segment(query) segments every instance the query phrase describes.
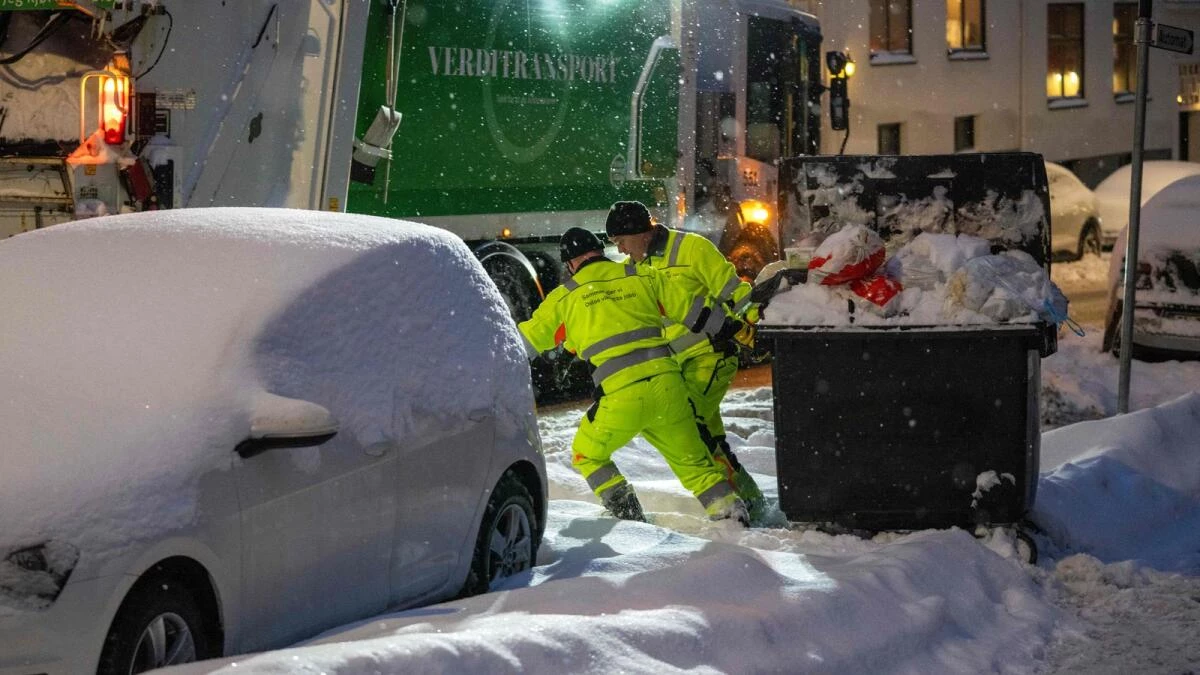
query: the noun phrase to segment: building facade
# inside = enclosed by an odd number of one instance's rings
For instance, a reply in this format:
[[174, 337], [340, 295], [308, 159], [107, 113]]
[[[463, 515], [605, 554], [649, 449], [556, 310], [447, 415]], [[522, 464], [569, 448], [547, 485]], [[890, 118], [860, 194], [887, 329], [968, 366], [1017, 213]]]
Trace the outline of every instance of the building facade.
[[[845, 139], [845, 154], [922, 154], [1023, 150], [1041, 153], [1049, 160], [1065, 164], [1092, 186], [1130, 159], [1133, 143], [1136, 73], [1134, 34], [1138, 3], [1121, 0], [814, 0], [796, 4], [820, 17], [826, 50], [847, 51], [857, 67], [850, 81], [850, 137], [825, 125], [821, 151], [836, 154]], [[1151, 48], [1145, 147], [1147, 159], [1181, 158], [1200, 162], [1200, 55], [1184, 55]], [[1154, 4], [1154, 20], [1200, 32], [1200, 0], [1157, 0]]]

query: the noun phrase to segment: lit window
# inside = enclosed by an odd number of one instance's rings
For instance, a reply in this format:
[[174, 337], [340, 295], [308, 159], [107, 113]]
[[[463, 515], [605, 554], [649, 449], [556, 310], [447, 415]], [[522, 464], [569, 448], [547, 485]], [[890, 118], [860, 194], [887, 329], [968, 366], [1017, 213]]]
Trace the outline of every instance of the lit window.
[[986, 50], [985, 29], [985, 0], [947, 0], [946, 40], [949, 51], [982, 51]]
[[1113, 51], [1114, 55], [1113, 74], [1113, 93], [1117, 95], [1133, 93], [1136, 89], [1136, 54], [1134, 42], [1135, 24], [1137, 16], [1137, 3], [1128, 3], [1116, 3], [1114, 7], [1113, 30]]
[[1081, 2], [1073, 4], [1048, 4], [1048, 64], [1046, 86], [1047, 96], [1051, 98], [1081, 98], [1084, 94], [1083, 88], [1084, 48], [1083, 26], [1084, 6]]
[[901, 54], [912, 54], [911, 38], [912, 34], [912, 25], [911, 0], [870, 0], [870, 28], [871, 34], [870, 49], [872, 54], [886, 53]]

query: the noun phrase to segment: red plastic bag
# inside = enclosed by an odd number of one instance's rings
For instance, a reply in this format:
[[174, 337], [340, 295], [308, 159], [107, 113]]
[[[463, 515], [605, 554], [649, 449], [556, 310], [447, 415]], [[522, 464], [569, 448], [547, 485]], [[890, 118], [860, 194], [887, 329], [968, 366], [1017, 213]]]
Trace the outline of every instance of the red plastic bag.
[[852, 280], [849, 285], [850, 290], [857, 295], [867, 300], [881, 308], [886, 308], [888, 304], [900, 293], [903, 288], [902, 284], [898, 281], [879, 274], [860, 279]]
[[816, 281], [823, 285], [837, 285], [864, 278], [875, 272], [884, 261], [885, 251], [883, 242], [877, 233], [862, 225], [849, 225], [827, 238], [817, 247], [808, 266], [808, 277], [810, 281]]

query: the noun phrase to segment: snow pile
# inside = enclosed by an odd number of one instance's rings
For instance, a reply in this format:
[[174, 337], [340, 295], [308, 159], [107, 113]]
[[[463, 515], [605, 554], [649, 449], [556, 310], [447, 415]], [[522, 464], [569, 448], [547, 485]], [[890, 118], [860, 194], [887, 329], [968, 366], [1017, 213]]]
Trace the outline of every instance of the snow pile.
[[340, 440], [361, 445], [451, 431], [479, 410], [496, 410], [499, 423], [512, 425], [527, 418], [532, 405], [527, 362], [505, 305], [475, 257], [455, 235], [427, 226], [373, 217], [276, 209], [189, 209], [105, 217], [27, 233], [0, 242], [0, 345], [0, 390], [7, 394], [0, 416], [6, 439], [0, 450], [0, 553], [50, 540], [64, 541], [83, 552], [81, 560], [92, 566], [126, 544], [191, 524], [198, 514], [200, 475], [230, 467], [235, 445], [247, 436], [256, 403], [264, 392], [310, 400], [328, 408], [341, 423]]
[[[923, 232], [899, 250], [886, 263], [881, 277], [904, 289], [880, 302], [851, 285], [828, 287], [821, 280], [830, 276], [810, 274], [808, 283], [780, 289], [764, 312], [764, 326], [843, 326], [852, 324], [874, 326], [900, 325], [923, 326], [1019, 323], [1053, 320], [1066, 315], [1067, 300], [1032, 257], [1018, 249], [991, 255], [989, 241], [980, 237]], [[841, 232], [828, 238], [838, 244], [866, 227], [851, 224]], [[809, 267], [828, 264], [819, 247]], [[851, 264], [863, 257], [844, 256]]]
[[[377, 617], [331, 632], [296, 648], [182, 667], [179, 673], [386, 672], [815, 672], [1030, 673], [1058, 667], [1071, 672], [1185, 672], [1200, 659], [1194, 631], [1200, 616], [1200, 578], [1161, 574], [1136, 562], [1141, 549], [1129, 545], [1129, 557], [1108, 564], [1072, 549], [1060, 532], [1035, 536], [1043, 554], [1037, 569], [1017, 562], [1011, 535], [997, 529], [978, 542], [960, 530], [880, 534], [871, 539], [831, 535], [794, 525], [743, 530], [710, 523], [650, 444], [637, 438], [613, 457], [637, 488], [654, 524], [615, 521], [604, 513], [580, 476], [570, 468], [570, 443], [585, 404], [540, 415], [553, 501], [539, 566], [503, 590], [480, 597]], [[1053, 493], [1057, 463], [1074, 461], [1089, 473], [1087, 459], [1108, 456], [1149, 468], [1147, 476], [1175, 473], [1181, 493], [1200, 494], [1200, 475], [1182, 442], [1200, 435], [1194, 394], [1124, 418], [1079, 424], [1043, 437], [1048, 468], [1041, 481], [1041, 495]], [[732, 446], [770, 498], [777, 498], [771, 388], [732, 391], [721, 406]], [[1100, 480], [1079, 481], [1077, 499], [1038, 512], [1086, 528], [1114, 548], [1121, 546], [1123, 512], [1145, 516], [1136, 491], [1106, 489]], [[1116, 361], [1094, 350], [1069, 348], [1088, 341], [1068, 336], [1065, 351], [1046, 360], [1047, 370], [1097, 372], [1096, 386], [1115, 386]], [[1183, 379], [1156, 388], [1140, 380], [1135, 405], [1152, 406], [1189, 389]], [[1148, 527], [1147, 534], [1181, 538], [1179, 548], [1195, 545], [1198, 529]], [[1200, 364], [1173, 364], [1195, 376]], [[1105, 447], [1132, 447], [1139, 459]]]
[[[1017, 564], [995, 555], [962, 531], [923, 532], [868, 550], [839, 554], [765, 550], [728, 540], [752, 536], [724, 529], [710, 540], [640, 523], [614, 521], [595, 505], [561, 500], [552, 506], [542, 565], [507, 591], [377, 618], [315, 640], [303, 647], [252, 656], [180, 668], [175, 672], [322, 672], [326, 673], [417, 672], [559, 673], [662, 672], [664, 668], [710, 672], [1029, 672], [1059, 616]], [[759, 533], [762, 541], [786, 535], [786, 531]], [[968, 568], [971, 574], [946, 574]]]
[[1196, 438], [1200, 438], [1200, 392], [1193, 392], [1159, 407], [1094, 422], [1075, 425], [1044, 433], [1042, 445], [1042, 476], [1033, 516], [1059, 545], [1068, 550], [1086, 552], [1106, 562], [1133, 560], [1164, 570], [1200, 575], [1200, 453], [1196, 452]]

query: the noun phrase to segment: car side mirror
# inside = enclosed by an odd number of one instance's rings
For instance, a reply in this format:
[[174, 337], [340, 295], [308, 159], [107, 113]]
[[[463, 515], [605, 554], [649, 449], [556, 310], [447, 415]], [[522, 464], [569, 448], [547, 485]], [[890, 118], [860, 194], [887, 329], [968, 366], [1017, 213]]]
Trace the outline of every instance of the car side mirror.
[[283, 397], [263, 391], [256, 399], [251, 417], [251, 424], [248, 436], [235, 446], [235, 451], [243, 458], [249, 458], [271, 449], [317, 446], [326, 442], [338, 433], [339, 423], [329, 410], [318, 404], [308, 401]]

